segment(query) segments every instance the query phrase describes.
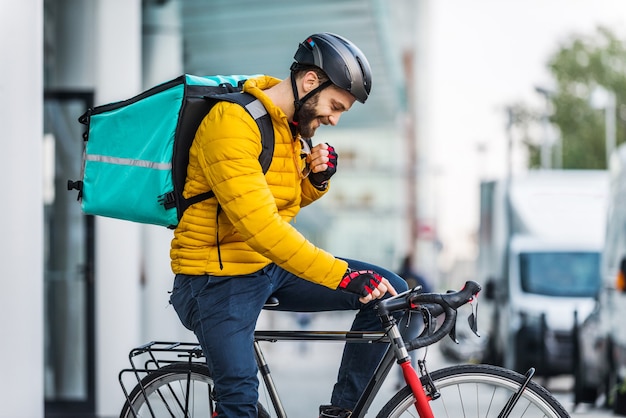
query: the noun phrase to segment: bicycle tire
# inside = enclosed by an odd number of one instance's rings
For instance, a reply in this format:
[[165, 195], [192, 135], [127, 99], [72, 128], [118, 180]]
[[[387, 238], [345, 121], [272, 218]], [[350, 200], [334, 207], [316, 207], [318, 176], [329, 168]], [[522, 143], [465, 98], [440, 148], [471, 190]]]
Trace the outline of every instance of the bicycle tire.
[[[173, 363], [152, 371], [141, 380], [133, 389], [129, 395], [130, 404], [127, 399], [123, 407], [119, 418], [157, 418], [161, 417], [210, 418], [215, 410], [215, 404], [212, 397], [213, 381], [205, 364], [191, 363], [191, 369], [189, 363]], [[191, 379], [189, 387], [192, 388], [193, 394], [187, 415], [185, 415], [185, 398], [188, 375]], [[257, 404], [259, 418], [270, 418], [270, 414], [265, 409], [262, 404]], [[149, 407], [145, 397], [149, 399]]]
[[[516, 372], [496, 366], [484, 365], [458, 365], [431, 372], [431, 377], [441, 396], [437, 399], [430, 402], [435, 418], [468, 416], [477, 417], [485, 417], [498, 416], [509, 398], [520, 386], [524, 382], [525, 377]], [[509, 417], [536, 417], [569, 418], [570, 416], [560, 403], [544, 388], [531, 380]], [[380, 411], [376, 418], [418, 417], [414, 406], [415, 399], [408, 385], [395, 394]], [[422, 384], [426, 383], [423, 377]]]
[[185, 396], [187, 392], [188, 376], [190, 376], [189, 388], [192, 395], [189, 401], [189, 409], [187, 417], [210, 417], [214, 409], [214, 403], [211, 398], [213, 387], [213, 381], [206, 366], [198, 363], [173, 363], [150, 372], [132, 390], [121, 411], [120, 418], [171, 417], [185, 417]]

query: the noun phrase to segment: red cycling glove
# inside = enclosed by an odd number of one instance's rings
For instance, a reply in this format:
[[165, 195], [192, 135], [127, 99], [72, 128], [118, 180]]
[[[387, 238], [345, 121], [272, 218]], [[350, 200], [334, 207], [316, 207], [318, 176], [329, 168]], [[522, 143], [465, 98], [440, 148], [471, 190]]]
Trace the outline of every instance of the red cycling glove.
[[319, 190], [325, 190], [328, 182], [332, 176], [336, 173], [337, 169], [337, 165], [338, 155], [335, 150], [331, 145], [327, 144], [328, 148], [327, 149], [329, 153], [328, 157], [329, 159], [326, 170], [319, 172], [315, 173], [311, 172], [309, 175], [309, 180], [313, 186]]
[[363, 297], [367, 296], [375, 290], [382, 281], [382, 277], [378, 274], [371, 270], [363, 270], [353, 271], [348, 269], [345, 275], [339, 285], [338, 288], [350, 293], [356, 294]]

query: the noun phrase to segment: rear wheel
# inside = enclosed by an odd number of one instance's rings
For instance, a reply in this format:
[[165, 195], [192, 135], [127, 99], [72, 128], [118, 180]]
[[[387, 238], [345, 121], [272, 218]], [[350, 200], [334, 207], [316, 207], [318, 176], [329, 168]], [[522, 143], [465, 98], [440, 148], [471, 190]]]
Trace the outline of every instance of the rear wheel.
[[[129, 400], [125, 403], [119, 418], [169, 417], [176, 418], [212, 417], [215, 410], [215, 403], [213, 399], [213, 381], [206, 366], [198, 363], [174, 363], [153, 371], [143, 378], [140, 383], [130, 392]], [[260, 403], [257, 405], [259, 418], [270, 418], [269, 414]]]
[[192, 364], [183, 363], [168, 365], [154, 371], [147, 375], [132, 391], [120, 414], [120, 418], [169, 417], [210, 417], [214, 411], [214, 402], [212, 401], [213, 381], [209, 375], [208, 368], [201, 364]]
[[[497, 416], [504, 408], [508, 400], [519, 388], [526, 378], [520, 374], [497, 366], [480, 365], [465, 365], [451, 367], [431, 372], [431, 377], [441, 396], [437, 399], [430, 402], [435, 417], [484, 417]], [[569, 415], [559, 402], [543, 387], [531, 381], [523, 392], [521, 397], [508, 417], [536, 417], [569, 418]], [[416, 417], [417, 415], [414, 405], [415, 399], [409, 387], [405, 387], [392, 398], [376, 417], [383, 418]]]

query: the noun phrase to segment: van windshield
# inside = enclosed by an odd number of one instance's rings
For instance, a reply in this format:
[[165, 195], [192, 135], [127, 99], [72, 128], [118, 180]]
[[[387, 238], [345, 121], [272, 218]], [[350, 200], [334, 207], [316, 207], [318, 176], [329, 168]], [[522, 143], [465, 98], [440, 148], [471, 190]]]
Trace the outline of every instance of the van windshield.
[[600, 285], [600, 275], [599, 270], [600, 256], [599, 252], [531, 252], [520, 254], [520, 270], [522, 290], [525, 292], [551, 296], [574, 297], [589, 297], [595, 295]]

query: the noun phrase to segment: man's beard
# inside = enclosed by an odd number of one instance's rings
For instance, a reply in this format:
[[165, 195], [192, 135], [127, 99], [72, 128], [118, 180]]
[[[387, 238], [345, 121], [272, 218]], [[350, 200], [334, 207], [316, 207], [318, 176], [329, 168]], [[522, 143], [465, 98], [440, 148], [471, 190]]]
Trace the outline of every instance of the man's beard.
[[298, 113], [298, 122], [299, 132], [302, 137], [307, 138], [312, 138], [318, 125], [313, 126], [314, 122], [317, 120], [318, 116], [315, 110], [319, 97], [319, 93], [317, 93], [304, 102]]

